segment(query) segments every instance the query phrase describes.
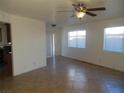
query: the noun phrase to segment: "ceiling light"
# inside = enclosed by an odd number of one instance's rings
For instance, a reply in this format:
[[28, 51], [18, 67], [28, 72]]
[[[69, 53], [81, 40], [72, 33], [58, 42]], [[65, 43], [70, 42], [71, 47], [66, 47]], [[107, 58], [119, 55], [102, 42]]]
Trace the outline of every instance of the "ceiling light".
[[83, 12], [76, 12], [76, 14], [77, 18], [82, 19], [85, 15], [87, 13]]

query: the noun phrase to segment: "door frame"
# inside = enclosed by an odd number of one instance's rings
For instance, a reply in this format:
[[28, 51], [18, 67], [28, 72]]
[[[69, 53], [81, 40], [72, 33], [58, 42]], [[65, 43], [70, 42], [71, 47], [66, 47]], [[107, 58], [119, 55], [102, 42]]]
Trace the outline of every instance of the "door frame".
[[[5, 70], [5, 74], [6, 74], [8, 78], [8, 76], [12, 77], [13, 75], [13, 71], [14, 73], [13, 68], [13, 45], [12, 40], [13, 42], [12, 38], [12, 34], [11, 23], [2, 21], [0, 21], [2, 23], [6, 25], [6, 32], [7, 43], [11, 42], [9, 43], [11, 43], [10, 47], [11, 45], [11, 54], [10, 58], [11, 56], [10, 61], [11, 59], [10, 63], [11, 61], [10, 66], [11, 64], [10, 68], [6, 68], [9, 69], [12, 71], [6, 72], [8, 70]], [[8, 30], [9, 32], [8, 34], [7, 32]], [[9, 38], [10, 39], [7, 38], [8, 36]], [[9, 52], [8, 51], [8, 53], [9, 53]]]

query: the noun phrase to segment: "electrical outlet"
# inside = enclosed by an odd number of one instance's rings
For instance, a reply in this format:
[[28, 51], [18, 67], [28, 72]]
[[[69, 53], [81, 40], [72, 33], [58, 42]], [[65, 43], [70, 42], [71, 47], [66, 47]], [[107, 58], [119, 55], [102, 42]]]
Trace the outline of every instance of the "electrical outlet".
[[36, 66], [38, 64], [35, 62], [33, 62], [33, 65]]
[[98, 60], [99, 64], [101, 62], [101, 58], [99, 56]]

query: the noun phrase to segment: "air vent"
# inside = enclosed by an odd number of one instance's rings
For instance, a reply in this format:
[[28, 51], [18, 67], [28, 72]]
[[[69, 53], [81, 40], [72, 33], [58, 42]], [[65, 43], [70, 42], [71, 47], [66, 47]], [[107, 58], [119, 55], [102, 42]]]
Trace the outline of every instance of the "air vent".
[[56, 27], [56, 24], [52, 24], [51, 26], [54, 27]]

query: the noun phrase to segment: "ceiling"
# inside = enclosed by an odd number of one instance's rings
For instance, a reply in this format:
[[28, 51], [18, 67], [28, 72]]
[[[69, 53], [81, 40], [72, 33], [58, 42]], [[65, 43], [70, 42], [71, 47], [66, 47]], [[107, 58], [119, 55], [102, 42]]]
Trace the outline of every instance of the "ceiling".
[[[68, 24], [75, 24], [85, 22], [89, 22], [93, 21], [106, 19], [111, 18], [120, 17], [124, 16], [124, 0], [0, 0], [0, 9], [7, 12], [18, 15], [28, 17], [37, 19], [44, 20], [48, 23], [46, 24], [51, 24], [55, 23], [59, 25]], [[100, 7], [98, 6], [106, 7], [107, 10], [103, 12], [94, 12], [99, 15], [96, 17], [85, 16], [82, 20], [79, 20], [75, 18], [69, 17], [73, 14], [71, 12], [59, 13], [55, 12], [58, 10], [73, 10], [72, 4], [80, 1], [85, 3], [87, 7]]]

